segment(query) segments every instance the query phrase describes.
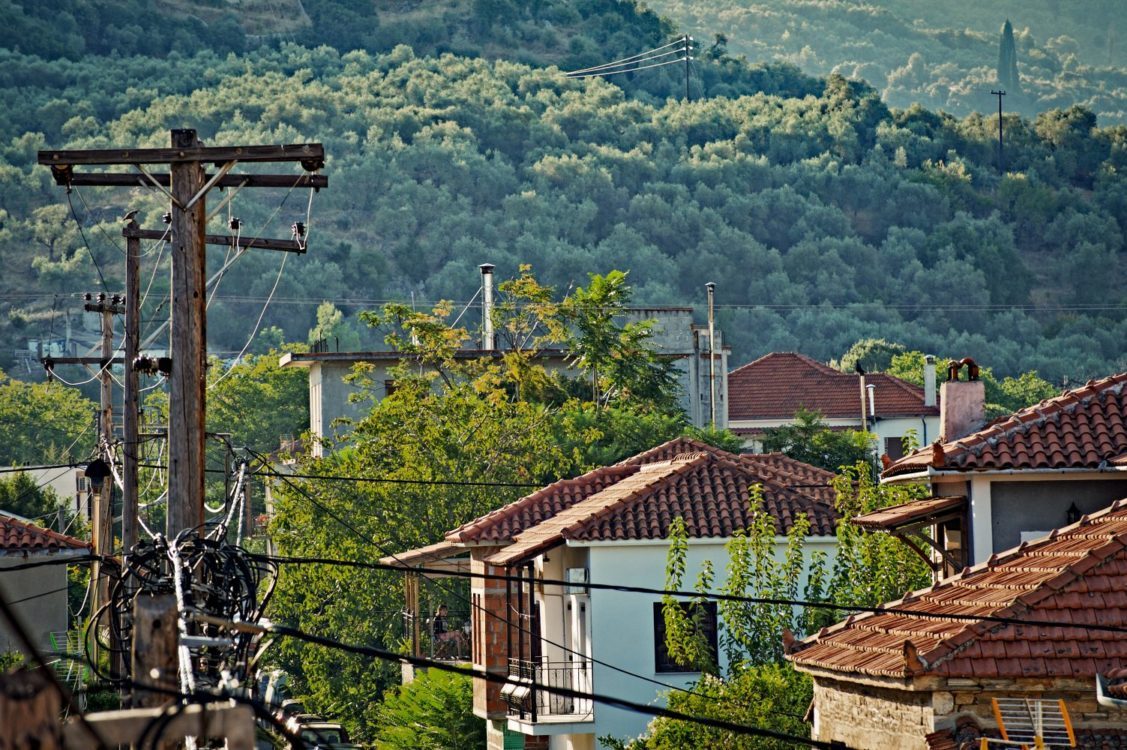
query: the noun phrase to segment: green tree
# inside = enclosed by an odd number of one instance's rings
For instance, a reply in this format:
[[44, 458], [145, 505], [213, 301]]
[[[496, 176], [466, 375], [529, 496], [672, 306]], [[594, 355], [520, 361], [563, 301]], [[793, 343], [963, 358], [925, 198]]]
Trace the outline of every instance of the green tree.
[[852, 373], [859, 365], [867, 372], [882, 372], [887, 370], [896, 354], [903, 353], [906, 349], [904, 345], [881, 338], [865, 338], [856, 342], [842, 356], [839, 362], [834, 363], [837, 368], [843, 372]]
[[38, 525], [51, 526], [50, 519], [44, 521], [43, 517], [60, 509], [60, 499], [50, 486], [39, 486], [31, 476], [24, 472], [18, 472], [8, 476], [0, 476], [0, 510], [35, 521]]
[[0, 370], [0, 465], [28, 465], [80, 459], [89, 455], [94, 445], [94, 423], [97, 407], [76, 390], [56, 383], [30, 383], [13, 379]]
[[840, 467], [853, 465], [860, 461], [871, 461], [873, 457], [871, 434], [853, 430], [835, 431], [826, 426], [819, 412], [799, 408], [792, 424], [765, 429], [761, 438], [764, 452], [781, 452], [795, 459], [836, 472]]
[[316, 315], [317, 323], [309, 332], [308, 339], [310, 345], [320, 342], [336, 351], [356, 351], [360, 345], [360, 336], [358, 332], [349, 322], [344, 319], [343, 313], [330, 302], [326, 301], [318, 306]]
[[438, 670], [427, 670], [419, 673], [412, 682], [388, 691], [379, 705], [374, 726], [375, 750], [470, 750], [485, 746], [485, 724], [472, 713], [473, 690], [470, 678]]
[[1017, 67], [1017, 55], [1012, 25], [1007, 18], [1002, 28], [999, 46], [999, 59], [997, 69], [997, 80], [1000, 86], [1009, 93], [1016, 94], [1020, 92], [1020, 80]]

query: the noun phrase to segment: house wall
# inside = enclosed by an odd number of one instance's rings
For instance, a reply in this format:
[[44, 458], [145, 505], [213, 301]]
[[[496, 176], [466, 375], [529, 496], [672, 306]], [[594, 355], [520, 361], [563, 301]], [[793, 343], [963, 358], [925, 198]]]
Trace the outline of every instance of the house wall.
[[814, 696], [815, 712], [812, 739], [827, 742], [840, 742], [856, 750], [927, 750], [926, 734], [934, 731], [934, 715], [931, 692], [913, 692], [814, 677]]
[[[359, 386], [346, 381], [356, 363], [351, 361], [339, 362], [311, 362], [309, 374], [310, 414], [310, 427], [314, 440], [315, 455], [321, 455], [319, 439], [347, 434], [348, 430], [333, 427], [333, 421], [341, 418], [360, 419], [371, 409], [372, 401], [364, 400], [353, 403], [350, 398], [361, 393]], [[373, 391], [377, 401], [384, 397], [384, 382], [389, 379], [388, 372], [389, 366], [385, 364], [373, 364], [367, 376], [373, 382]]]
[[[939, 428], [939, 416], [911, 417], [883, 417], [869, 424], [869, 429], [877, 438], [874, 450], [879, 455], [885, 453], [885, 440], [891, 438], [901, 440], [912, 431], [919, 446], [935, 441]], [[759, 419], [757, 420], [730, 420], [729, 425], [730, 429], [760, 430], [794, 424], [794, 419]], [[832, 428], [861, 430], [860, 415], [855, 419], [834, 418], [822, 420], [825, 425]], [[746, 449], [758, 452], [763, 449], [761, 440], [754, 436], [746, 436], [744, 443]]]
[[1066, 525], [1066, 510], [1074, 503], [1082, 513], [1090, 513], [1104, 508], [1116, 500], [1127, 497], [1127, 477], [1114, 480], [1089, 480], [1069, 481], [1066, 485], [1059, 481], [1027, 482], [993, 481], [990, 488], [992, 503], [992, 549], [996, 552], [1020, 545], [1022, 532], [1039, 531], [1047, 532]]
[[[17, 616], [35, 643], [44, 649], [50, 646], [49, 636], [53, 632], [65, 632], [68, 626], [66, 565], [46, 566], [18, 571], [4, 571], [8, 567], [46, 558], [42, 555], [25, 556], [21, 555], [0, 556], [0, 587], [7, 601], [12, 603]], [[0, 621], [0, 653], [21, 650], [14, 633]]]
[[[700, 673], [660, 673], [655, 670], [653, 604], [661, 600], [660, 596], [592, 590], [590, 595], [591, 639], [594, 659], [676, 688], [689, 688], [700, 677]], [[589, 546], [591, 581], [664, 589], [668, 542], [656, 543], [609, 543]], [[593, 666], [593, 692], [611, 695], [644, 704], [654, 703], [659, 693], [668, 692], [665, 688], [595, 662]], [[595, 704], [594, 735], [623, 739], [635, 737], [644, 732], [652, 717], [601, 704]], [[720, 580], [728, 562], [723, 540], [690, 540], [683, 588], [691, 588], [705, 560], [711, 560]], [[816, 549], [825, 552], [831, 567], [836, 547], [836, 539], [829, 537], [811, 537], [807, 545], [808, 553]], [[782, 558], [785, 540], [779, 539], [775, 556]], [[721, 667], [727, 667], [721, 648]], [[800, 586], [805, 586], [805, 574]]]

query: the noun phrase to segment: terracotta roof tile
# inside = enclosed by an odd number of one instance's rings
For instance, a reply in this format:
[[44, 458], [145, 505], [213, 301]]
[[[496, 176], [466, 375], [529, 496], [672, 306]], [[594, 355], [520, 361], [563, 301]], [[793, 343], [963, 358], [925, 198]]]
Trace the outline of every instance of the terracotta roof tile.
[[674, 518], [683, 517], [689, 538], [724, 538], [747, 526], [752, 518], [748, 498], [752, 485], [761, 484], [766, 509], [775, 519], [777, 533], [788, 532], [799, 514], [804, 514], [811, 521], [811, 534], [828, 535], [833, 533], [838, 515], [832, 508], [757, 473], [753, 465], [721, 451], [704, 451], [682, 455], [673, 459], [634, 467], [634, 472], [544, 521], [517, 534], [513, 544], [489, 559], [493, 564], [506, 564], [523, 559], [566, 540], [594, 541], [664, 539]]
[[875, 530], [886, 530], [899, 528], [906, 525], [917, 524], [962, 510], [966, 505], [966, 499], [963, 495], [925, 498], [911, 501], [898, 505], [879, 509], [851, 519], [851, 523], [866, 529]]
[[1098, 469], [1102, 466], [1127, 466], [1127, 376], [1126, 372], [1099, 380], [1017, 412], [959, 440], [926, 447], [891, 464], [881, 476], [888, 477], [921, 471], [929, 467], [958, 471], [998, 469]]
[[[1041, 539], [993, 556], [988, 562], [885, 606], [912, 613], [855, 615], [807, 640], [799, 651], [789, 656], [798, 667], [824, 668], [845, 673], [908, 677], [924, 673], [950, 677], [999, 678], [1056, 676], [1089, 679], [1120, 662], [1127, 653], [1127, 633], [1093, 630], [1072, 625], [1100, 625], [1127, 626], [1127, 596], [1123, 595], [1120, 576], [1127, 574], [1127, 500], [1120, 500], [1107, 509]], [[903, 653], [894, 654], [890, 645], [897, 639], [911, 641], [924, 667], [911, 667]], [[1004, 623], [974, 619], [949, 620], [952, 615], [976, 617], [988, 616], [1057, 623], [1051, 626]], [[875, 661], [869, 653], [885, 654]]]
[[[859, 418], [860, 396], [858, 377], [853, 374], [843, 373], [801, 354], [776, 352], [764, 356], [729, 373], [729, 420], [790, 419], [801, 408], [820, 412], [826, 418]], [[924, 405], [923, 389], [892, 376], [880, 373], [866, 375], [866, 385], [874, 385], [875, 407], [878, 416], [904, 416], [939, 415], [938, 407]]]
[[0, 514], [0, 554], [13, 554], [29, 552], [55, 552], [65, 550], [87, 550], [91, 548], [89, 543], [13, 517]]

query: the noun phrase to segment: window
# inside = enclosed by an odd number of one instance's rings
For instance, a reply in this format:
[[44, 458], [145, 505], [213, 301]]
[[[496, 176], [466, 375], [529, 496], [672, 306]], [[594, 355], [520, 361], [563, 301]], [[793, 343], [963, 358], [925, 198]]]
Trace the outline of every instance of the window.
[[[654, 602], [653, 607], [655, 666], [655, 672], [700, 672], [695, 666], [677, 663], [668, 653], [665, 640], [665, 625], [662, 602]], [[717, 660], [718, 649], [717, 638], [717, 606], [715, 602], [696, 603], [692, 602], [681, 602], [680, 605], [687, 616], [691, 618], [696, 612], [699, 618], [698, 622], [708, 645], [710, 659], [714, 664]]]
[[397, 390], [398, 386], [396, 380], [389, 379], [384, 381], [385, 397], [390, 396]]
[[889, 437], [884, 439], [884, 453], [888, 455], [891, 460], [897, 460], [905, 455], [903, 445], [903, 437]]

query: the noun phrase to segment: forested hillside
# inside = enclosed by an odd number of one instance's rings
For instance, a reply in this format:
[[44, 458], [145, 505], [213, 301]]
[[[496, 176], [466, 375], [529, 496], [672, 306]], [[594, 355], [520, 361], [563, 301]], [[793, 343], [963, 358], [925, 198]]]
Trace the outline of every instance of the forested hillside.
[[[385, 53], [285, 44], [239, 53], [222, 50], [184, 54], [44, 59], [12, 50], [0, 52], [0, 92], [21, 104], [0, 114], [0, 248], [11, 263], [2, 283], [4, 351], [61, 326], [61, 311], [80, 308], [76, 293], [99, 288], [91, 251], [112, 287], [121, 288], [117, 217], [136, 207], [145, 226], [158, 227], [165, 207], [155, 191], [76, 189], [70, 203], [34, 160], [39, 147], [164, 146], [170, 127], [195, 127], [209, 144], [322, 141], [328, 154], [329, 189], [312, 197], [309, 254], [285, 260], [265, 252], [249, 252], [225, 274], [210, 306], [209, 337], [215, 351], [240, 351], [273, 289], [262, 327], [292, 340], [306, 338], [321, 301], [332, 301], [349, 316], [382, 300], [469, 300], [477, 286], [477, 263], [494, 262], [502, 279], [529, 262], [541, 279], [562, 288], [613, 268], [628, 270], [639, 304], [701, 306], [705, 281], [717, 281], [721, 324], [737, 363], [771, 350], [796, 349], [828, 360], [862, 337], [881, 336], [920, 350], [965, 352], [1006, 375], [1034, 368], [1050, 379], [1091, 377], [1124, 366], [1123, 227], [1127, 226], [1127, 129], [1098, 128], [1090, 111], [1073, 109], [1007, 122], [1007, 175], [999, 178], [995, 164], [996, 121], [973, 116], [960, 120], [918, 108], [891, 112], [869, 86], [834, 76], [819, 82], [788, 67], [741, 63], [706, 48], [695, 65], [692, 103], [678, 100], [680, 67], [641, 72], [621, 83], [568, 80], [558, 68], [450, 54], [428, 57], [403, 45]], [[595, 0], [570, 5], [588, 27], [583, 63], [646, 49], [676, 32], [629, 4]], [[229, 211], [242, 219], [244, 236], [289, 236], [290, 224], [307, 216], [307, 192], [237, 195]], [[167, 253], [146, 246], [147, 315], [155, 321], [164, 313]], [[558, 3], [535, 4], [525, 33]], [[345, 5], [305, 1], [309, 17]], [[227, 232], [224, 209], [209, 230]], [[361, 330], [363, 345], [379, 345], [373, 334]], [[211, 251], [213, 270], [223, 262], [223, 252]]]
[[998, 87], [999, 33], [1007, 18], [1014, 27], [1020, 86], [1007, 86], [1006, 108], [1031, 116], [1051, 108], [1081, 105], [1097, 113], [1104, 124], [1127, 122], [1127, 40], [1122, 39], [1124, 6], [1117, 0], [1087, 0], [1081, 3], [1056, 0], [944, 0], [873, 0], [652, 0], [649, 5], [710, 42], [722, 33], [728, 50], [756, 60], [787, 61], [814, 75], [838, 74], [871, 82], [890, 106], [907, 107], [915, 103], [960, 115], [996, 110], [997, 102], [989, 93]]

